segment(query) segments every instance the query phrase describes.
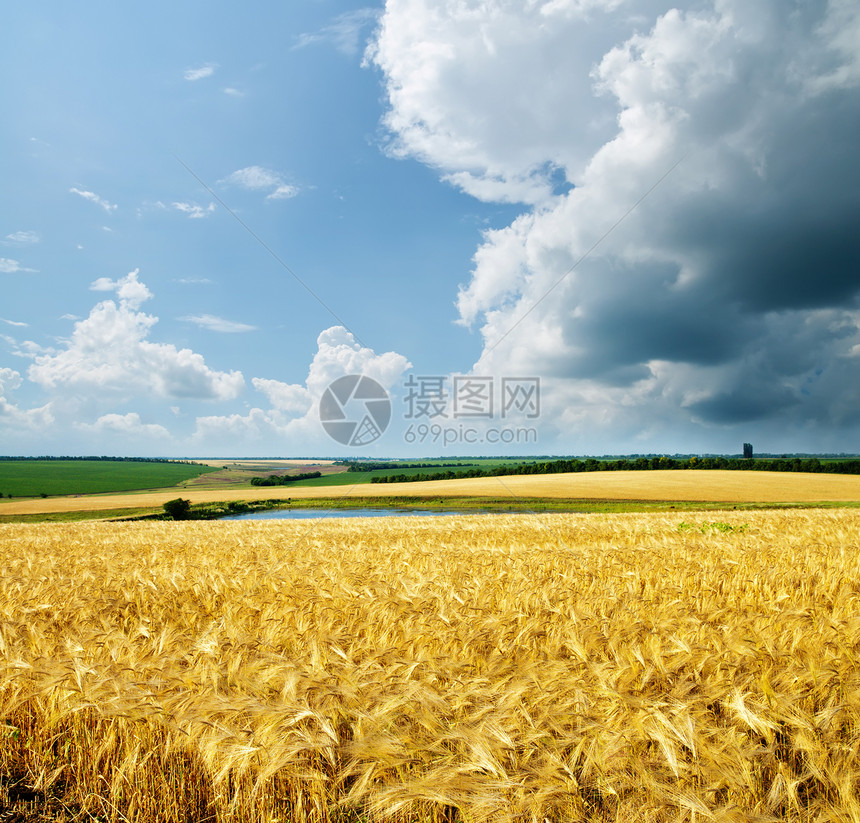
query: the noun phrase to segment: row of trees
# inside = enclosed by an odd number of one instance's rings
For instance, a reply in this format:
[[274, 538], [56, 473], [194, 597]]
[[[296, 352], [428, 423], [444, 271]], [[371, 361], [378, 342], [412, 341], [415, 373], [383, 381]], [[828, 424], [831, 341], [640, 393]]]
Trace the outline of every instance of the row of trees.
[[675, 470], [747, 470], [853, 474], [860, 474], [860, 460], [840, 460], [823, 462], [816, 458], [806, 459], [761, 459], [718, 457], [693, 457], [685, 461], [663, 456], [659, 457], [600, 461], [591, 457], [585, 460], [571, 459], [502, 466], [488, 469], [474, 468], [464, 472], [448, 471], [411, 474], [397, 474], [373, 477], [370, 482], [380, 483], [405, 482], [461, 478], [599, 471], [642, 471], [662, 469]]
[[473, 463], [469, 463], [460, 461], [447, 463], [433, 462], [373, 461], [349, 461], [345, 463], [348, 472], [360, 472], [364, 473], [373, 471], [399, 469], [432, 468], [464, 467], [476, 465]]
[[255, 477], [251, 479], [251, 485], [258, 486], [284, 486], [300, 480], [311, 479], [322, 476], [320, 471], [309, 472], [290, 475], [278, 475], [272, 474], [265, 478], [259, 477]]

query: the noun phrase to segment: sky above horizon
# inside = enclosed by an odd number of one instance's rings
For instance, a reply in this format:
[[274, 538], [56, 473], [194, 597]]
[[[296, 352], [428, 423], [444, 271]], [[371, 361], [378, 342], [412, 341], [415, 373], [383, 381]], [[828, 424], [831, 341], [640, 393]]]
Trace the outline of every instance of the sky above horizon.
[[56, 1], [7, 9], [3, 29], [0, 148], [0, 454], [184, 456], [403, 456], [499, 454], [739, 453], [744, 441], [760, 452], [859, 452], [860, 448], [860, 151], [860, 6], [848, 0], [712, 0], [675, 4], [646, 0], [391, 0], [383, 4], [327, 0], [242, 7], [219, 1], [122, 7], [101, 0], [74, 7]]

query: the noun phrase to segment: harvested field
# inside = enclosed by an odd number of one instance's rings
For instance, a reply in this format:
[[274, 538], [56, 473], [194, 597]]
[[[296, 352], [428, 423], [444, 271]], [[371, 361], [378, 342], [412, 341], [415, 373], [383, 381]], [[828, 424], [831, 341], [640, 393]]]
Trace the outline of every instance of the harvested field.
[[860, 821], [860, 513], [853, 510], [612, 515], [505, 515], [309, 522], [0, 525], [0, 807], [23, 797], [60, 817], [106, 821], [447, 821]]
[[192, 488], [204, 490], [219, 490], [234, 486], [243, 486], [247, 489], [249, 481], [255, 477], [265, 477], [272, 473], [276, 474], [297, 473], [301, 471], [318, 471], [322, 474], [344, 474], [344, 468], [329, 460], [322, 461], [304, 460], [211, 460], [204, 463], [216, 471], [183, 484], [183, 488]]
[[[860, 501], [860, 476], [747, 471], [678, 471], [656, 470], [513, 476], [402, 483], [323, 487], [260, 487], [249, 489], [182, 490], [180, 495], [194, 503], [215, 502], [226, 498], [239, 500], [365, 497], [456, 497], [531, 498], [688, 501], [727, 503], [815, 503]], [[176, 489], [163, 492], [128, 495], [93, 495], [85, 497], [24, 500], [0, 500], [0, 515], [8, 515], [113, 509], [134, 506], [157, 508], [178, 495]]]

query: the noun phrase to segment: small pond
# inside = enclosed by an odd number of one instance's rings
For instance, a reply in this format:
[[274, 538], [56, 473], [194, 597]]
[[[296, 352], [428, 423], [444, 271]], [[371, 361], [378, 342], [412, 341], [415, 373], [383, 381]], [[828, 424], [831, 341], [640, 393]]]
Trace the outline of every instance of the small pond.
[[218, 519], [223, 520], [255, 520], [288, 519], [337, 518], [375, 517], [394, 516], [398, 517], [415, 516], [435, 516], [480, 514], [493, 513], [486, 510], [424, 509], [394, 508], [363, 508], [356, 508], [308, 509], [288, 508], [227, 516]]

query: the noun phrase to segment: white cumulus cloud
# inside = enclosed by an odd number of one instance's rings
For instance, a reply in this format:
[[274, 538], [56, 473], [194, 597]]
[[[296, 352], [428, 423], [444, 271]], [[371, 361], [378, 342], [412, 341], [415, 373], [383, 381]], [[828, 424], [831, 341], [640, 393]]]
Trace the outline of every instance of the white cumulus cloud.
[[84, 199], [97, 204], [107, 212], [110, 213], [117, 210], [118, 206], [115, 204], [111, 204], [110, 202], [91, 191], [78, 189], [79, 188], [71, 187], [68, 192], [76, 194]]
[[237, 397], [244, 387], [244, 378], [239, 371], [223, 372], [209, 368], [200, 354], [187, 349], [177, 349], [173, 344], [152, 342], [148, 338], [159, 318], [137, 311], [140, 304], [152, 296], [148, 288], [138, 280], [136, 270], [125, 277], [115, 280], [100, 278], [91, 285], [94, 290], [116, 292], [120, 302], [108, 300], [98, 303], [84, 320], [76, 322], [72, 336], [57, 353], [38, 356], [28, 370], [29, 379], [47, 389], [58, 390], [66, 389], [78, 392], [153, 395], [158, 397], [227, 400]]
[[183, 202], [174, 202], [170, 205], [173, 209], [187, 215], [191, 219], [201, 219], [210, 216], [215, 210], [215, 203], [210, 203], [205, 207], [195, 203]]
[[0, 258], [0, 273], [5, 273], [10, 274], [22, 272], [34, 272], [37, 270], [20, 265], [20, 261], [8, 258]]
[[390, 0], [366, 60], [383, 70], [389, 105], [384, 121], [392, 137], [390, 149], [396, 156], [413, 156], [440, 170], [446, 179], [481, 200], [540, 203], [552, 194], [555, 177], [574, 182], [591, 154], [610, 135], [613, 125], [611, 105], [595, 100], [589, 72], [602, 53], [600, 43], [620, 29], [619, 25], [605, 15], [618, 3], [525, 3], [497, 0], [480, 4], [431, 2], [427, 0]]
[[317, 349], [304, 384], [291, 384], [272, 379], [252, 378], [252, 385], [267, 398], [269, 409], [254, 407], [245, 414], [197, 417], [195, 438], [198, 442], [235, 448], [236, 439], [252, 441], [275, 438], [299, 448], [315, 442], [322, 447], [331, 447], [331, 443], [324, 434], [318, 418], [319, 401], [328, 385], [336, 379], [348, 374], [362, 374], [374, 379], [387, 389], [391, 388], [411, 364], [404, 356], [392, 351], [379, 354], [357, 343], [353, 335], [342, 327], [336, 326], [325, 330], [318, 336]]
[[285, 182], [282, 175], [278, 172], [256, 165], [236, 170], [219, 182], [223, 184], [233, 185], [250, 190], [269, 190], [266, 199], [286, 199], [296, 196], [299, 192], [298, 188]]
[[187, 69], [184, 73], [184, 79], [192, 82], [207, 78], [213, 75], [218, 66], [214, 63], [207, 63], [200, 67]]
[[312, 396], [306, 387], [296, 384], [288, 384], [274, 379], [252, 378], [252, 386], [266, 396], [272, 410], [305, 414], [314, 402]]
[[310, 368], [306, 384], [314, 399], [318, 400], [331, 382], [341, 376], [351, 374], [362, 374], [375, 380], [387, 389], [394, 385], [400, 376], [412, 364], [402, 355], [393, 351], [377, 354], [371, 349], [356, 343], [354, 335], [342, 326], [333, 326], [321, 333], [317, 340], [318, 349]]
[[146, 285], [138, 280], [139, 269], [135, 269], [123, 278], [113, 280], [105, 277], [99, 278], [91, 283], [90, 289], [94, 291], [115, 291], [122, 304], [129, 308], [136, 309], [144, 302], [152, 298], [152, 294]]
[[11, 391], [19, 388], [21, 384], [22, 380], [20, 373], [10, 368], [0, 367], [0, 394], [5, 394], [6, 391]]
[[213, 331], [225, 333], [237, 333], [253, 331], [258, 328], [255, 326], [225, 319], [220, 317], [208, 314], [194, 315], [179, 317], [181, 321], [192, 323], [200, 327]]
[[12, 436], [17, 431], [32, 431], [42, 429], [52, 424], [54, 419], [50, 403], [41, 407], [27, 410], [21, 409], [7, 398], [9, 394], [21, 387], [23, 381], [19, 372], [10, 368], [0, 367], [0, 430]]
[[6, 244], [27, 245], [37, 244], [40, 240], [40, 236], [36, 231], [28, 230], [16, 231], [5, 236], [4, 241]]
[[93, 424], [78, 424], [77, 428], [90, 431], [99, 434], [117, 434], [129, 438], [137, 438], [141, 437], [150, 438], [167, 439], [171, 436], [167, 429], [159, 424], [143, 423], [139, 414], [134, 411], [124, 414], [111, 413], [100, 416]]

